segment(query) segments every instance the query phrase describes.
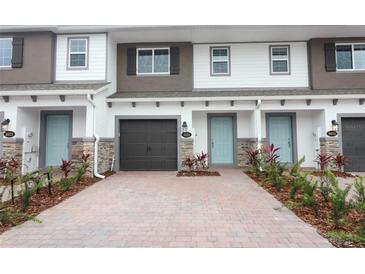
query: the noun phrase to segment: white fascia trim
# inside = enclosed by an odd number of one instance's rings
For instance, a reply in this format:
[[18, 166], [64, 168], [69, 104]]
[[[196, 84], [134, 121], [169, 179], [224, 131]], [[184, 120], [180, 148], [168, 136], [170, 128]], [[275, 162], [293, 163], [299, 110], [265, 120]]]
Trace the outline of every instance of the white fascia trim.
[[82, 95], [93, 94], [93, 95], [101, 91], [103, 91], [103, 88], [101, 88], [97, 90], [29, 90], [21, 91], [23, 90], [4, 91], [0, 91], [0, 96], [9, 96], [13, 97], [18, 96], [45, 96], [72, 95]]
[[191, 101], [189, 102], [198, 101], [225, 101], [229, 100], [240, 101], [246, 101], [259, 100], [263, 101], [272, 100], [295, 100], [318, 99], [360, 99], [365, 98], [365, 94], [346, 94], [344, 95], [302, 95], [292, 96], [294, 95], [288, 96], [250, 96], [222, 97], [178, 97], [168, 98], [164, 97], [160, 98], [156, 97], [156, 98], [108, 98], [107, 97], [106, 102], [116, 102], [114, 103], [123, 102], [173, 102], [186, 101], [184, 102]]

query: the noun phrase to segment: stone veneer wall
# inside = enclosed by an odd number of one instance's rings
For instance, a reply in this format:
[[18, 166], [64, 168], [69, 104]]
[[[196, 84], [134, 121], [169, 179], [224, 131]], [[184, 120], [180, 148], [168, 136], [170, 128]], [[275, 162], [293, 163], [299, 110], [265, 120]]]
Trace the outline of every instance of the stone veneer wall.
[[[247, 164], [248, 159], [246, 154], [246, 150], [254, 148], [258, 147], [257, 146], [257, 138], [237, 138], [236, 145], [236, 158], [237, 166], [242, 167], [246, 166]], [[261, 145], [267, 145], [268, 141], [266, 138], [263, 138], [261, 143], [263, 144]]]
[[89, 160], [90, 164], [90, 166], [87, 173], [88, 176], [92, 176], [93, 174], [94, 153], [94, 138], [73, 138], [72, 141], [71, 154], [71, 158], [75, 165], [79, 165], [81, 162], [81, 158], [82, 153], [89, 154], [90, 154]]
[[320, 149], [321, 153], [325, 153], [333, 155], [338, 155], [336, 154], [340, 153], [340, 148], [339, 141], [338, 137], [321, 137], [320, 140]]
[[182, 138], [180, 142], [180, 163], [181, 167], [183, 167], [183, 163], [186, 158], [190, 156], [190, 157], [193, 156], [194, 152], [194, 143], [193, 139], [187, 138]]
[[101, 173], [106, 171], [110, 171], [112, 163], [115, 151], [114, 150], [114, 138], [102, 138], [99, 140], [98, 147], [98, 172]]
[[8, 160], [12, 159], [13, 158], [19, 162], [19, 166], [18, 170], [19, 174], [21, 172], [22, 164], [22, 159], [23, 143], [23, 139], [21, 138], [14, 138], [8, 139], [4, 138], [2, 144], [3, 148], [2, 149], [2, 158]]

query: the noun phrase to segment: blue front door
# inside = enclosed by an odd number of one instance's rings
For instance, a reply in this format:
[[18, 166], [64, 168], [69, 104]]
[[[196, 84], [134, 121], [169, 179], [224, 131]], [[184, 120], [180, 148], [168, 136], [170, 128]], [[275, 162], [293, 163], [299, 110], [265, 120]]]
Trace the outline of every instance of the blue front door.
[[292, 116], [285, 115], [281, 116], [268, 116], [269, 122], [268, 120], [269, 140], [270, 144], [274, 144], [274, 146], [280, 148], [278, 152], [279, 156], [280, 156], [279, 161], [282, 162], [293, 163], [293, 144], [292, 121]]
[[70, 115], [46, 115], [46, 134], [45, 141], [46, 139], [45, 150], [45, 166], [58, 166], [61, 164], [61, 160], [69, 160], [69, 153], [70, 131]]
[[210, 154], [212, 164], [232, 165], [234, 162], [233, 131], [233, 117], [210, 117], [210, 140], [211, 156]]

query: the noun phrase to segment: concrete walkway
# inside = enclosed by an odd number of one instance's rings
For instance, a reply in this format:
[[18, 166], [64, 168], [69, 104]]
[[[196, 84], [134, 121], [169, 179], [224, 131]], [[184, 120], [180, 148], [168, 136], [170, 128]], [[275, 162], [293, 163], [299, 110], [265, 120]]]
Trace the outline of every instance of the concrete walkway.
[[54, 207], [43, 212], [38, 217], [43, 223], [27, 222], [0, 235], [0, 247], [331, 247], [330, 243], [318, 234], [314, 228], [302, 221], [244, 174], [238, 169], [220, 169], [222, 176], [214, 177], [176, 178], [176, 172], [121, 172], [94, 185]]

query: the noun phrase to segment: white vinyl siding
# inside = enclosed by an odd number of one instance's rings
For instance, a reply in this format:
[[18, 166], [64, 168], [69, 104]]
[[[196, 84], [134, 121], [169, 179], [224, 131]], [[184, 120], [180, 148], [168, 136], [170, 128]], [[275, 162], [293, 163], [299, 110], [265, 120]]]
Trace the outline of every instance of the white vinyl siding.
[[237, 43], [229, 45], [230, 49], [230, 75], [223, 77], [217, 77], [211, 76], [210, 53], [210, 47], [220, 47], [215, 44], [194, 44], [194, 88], [259, 88], [257, 87], [267, 88], [276, 87], [274, 88], [297, 87], [308, 87], [308, 74], [307, 51], [306, 42], [284, 43], [290, 47], [290, 74], [282, 75], [272, 75], [270, 72], [270, 57], [269, 46], [283, 45], [283, 43]]
[[[75, 35], [57, 35], [56, 56], [56, 81], [92, 81], [105, 80], [106, 76], [106, 34], [79, 34]], [[87, 67], [83, 69], [73, 69], [68, 67], [68, 43], [69, 39], [74, 38], [78, 38], [81, 37], [88, 37], [87, 55]]]

